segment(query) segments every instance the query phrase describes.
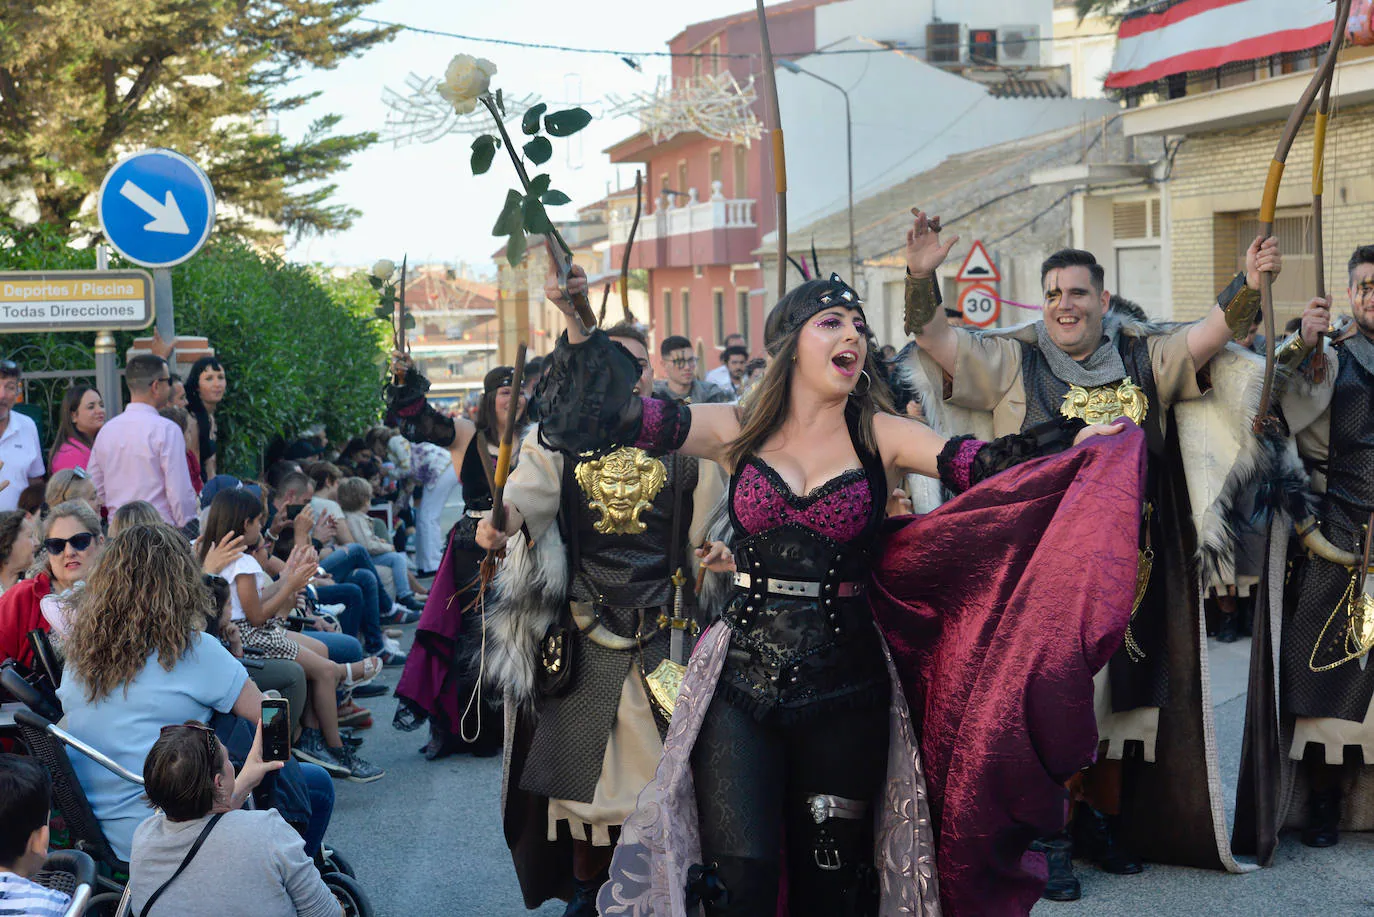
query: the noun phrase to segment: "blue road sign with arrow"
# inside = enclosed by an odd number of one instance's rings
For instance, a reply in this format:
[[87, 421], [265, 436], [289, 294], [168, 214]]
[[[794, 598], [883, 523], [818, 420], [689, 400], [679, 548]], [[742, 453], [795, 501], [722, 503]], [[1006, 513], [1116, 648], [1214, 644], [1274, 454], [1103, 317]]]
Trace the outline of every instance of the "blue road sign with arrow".
[[133, 154], [118, 162], [105, 177], [98, 196], [99, 222], [108, 242], [123, 256], [134, 263], [151, 268], [171, 267], [188, 259], [200, 249], [213, 227], [215, 215], [215, 196], [207, 176], [194, 162], [179, 153], [164, 149], [150, 149]]

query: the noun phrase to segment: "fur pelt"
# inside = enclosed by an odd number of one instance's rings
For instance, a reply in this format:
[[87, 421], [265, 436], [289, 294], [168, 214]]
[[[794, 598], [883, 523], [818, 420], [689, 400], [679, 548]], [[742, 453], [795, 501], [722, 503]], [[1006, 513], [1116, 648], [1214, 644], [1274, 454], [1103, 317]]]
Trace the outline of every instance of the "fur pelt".
[[[698, 598], [703, 630], [721, 616], [730, 597], [733, 586], [733, 576], [725, 573], [707, 572], [702, 582], [702, 588]], [[727, 498], [719, 500], [712, 511], [707, 528], [707, 540], [723, 542], [727, 548], [732, 548], [734, 543], [734, 530], [730, 520], [727, 503]]]
[[[1264, 358], [1231, 343], [1209, 365], [1212, 388], [1203, 399], [1175, 406], [1198, 537], [1198, 558], [1206, 587], [1233, 583], [1237, 530], [1250, 521], [1262, 526], [1276, 509], [1298, 519], [1308, 516], [1315, 504], [1307, 473], [1291, 437], [1257, 436], [1251, 431], [1262, 393]], [[1281, 370], [1275, 385], [1285, 414], [1305, 415], [1305, 406], [1311, 402], [1314, 385], [1303, 376], [1285, 373]], [[1254, 520], [1242, 519], [1242, 509], [1249, 503], [1240, 497], [1254, 493]]]
[[508, 541], [505, 561], [498, 569], [485, 600], [484, 623], [486, 630], [484, 680], [523, 707], [531, 704], [535, 696], [539, 645], [549, 628], [558, 621], [567, 600], [569, 579], [567, 550], [557, 526], [553, 524], [532, 545], [520, 534]]
[[[917, 345], [912, 341], [902, 349], [890, 366], [891, 374], [896, 384], [902, 386], [919, 405], [926, 423], [936, 432], [946, 437], [958, 434], [977, 427], [972, 418], [961, 416], [966, 413], [961, 409], [944, 403], [941, 390], [942, 384], [932, 382], [920, 360]], [[948, 498], [938, 480], [922, 475], [908, 474], [905, 481], [905, 488], [917, 514], [931, 512]], [[960, 415], [958, 420], [951, 421], [951, 414]]]

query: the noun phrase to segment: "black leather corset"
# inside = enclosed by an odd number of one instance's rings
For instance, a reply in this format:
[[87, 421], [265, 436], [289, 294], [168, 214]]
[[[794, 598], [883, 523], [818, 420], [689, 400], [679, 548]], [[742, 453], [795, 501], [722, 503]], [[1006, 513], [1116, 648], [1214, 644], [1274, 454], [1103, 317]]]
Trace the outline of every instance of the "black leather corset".
[[[748, 589], [737, 586], [723, 616], [733, 633], [721, 681], [732, 701], [746, 705], [761, 719], [772, 716], [791, 718], [826, 709], [887, 703], [889, 681], [878, 635], [864, 594], [842, 597], [842, 584], [867, 582], [869, 538], [843, 545], [800, 525], [788, 524], [748, 537], [735, 546], [736, 571], [751, 577]], [[769, 579], [818, 584], [818, 597], [776, 595], [767, 589]]]

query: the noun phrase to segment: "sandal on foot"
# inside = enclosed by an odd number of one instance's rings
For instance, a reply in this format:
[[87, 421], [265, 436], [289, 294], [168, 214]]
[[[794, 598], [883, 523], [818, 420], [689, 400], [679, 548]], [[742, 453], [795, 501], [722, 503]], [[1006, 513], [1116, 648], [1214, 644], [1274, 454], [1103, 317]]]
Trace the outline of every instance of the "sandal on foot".
[[[383, 661], [375, 656], [370, 656], [358, 663], [345, 664], [344, 669], [345, 674], [342, 683], [346, 688], [355, 688], [372, 682], [383, 671]], [[362, 664], [362, 677], [354, 678], [352, 664]]]

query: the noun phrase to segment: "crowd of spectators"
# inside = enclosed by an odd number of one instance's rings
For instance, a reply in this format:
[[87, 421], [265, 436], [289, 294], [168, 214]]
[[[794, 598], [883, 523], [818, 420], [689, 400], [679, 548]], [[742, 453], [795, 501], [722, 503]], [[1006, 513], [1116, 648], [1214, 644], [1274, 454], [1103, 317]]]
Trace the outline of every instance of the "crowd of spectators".
[[[18, 411], [23, 370], [0, 360], [0, 661], [26, 673], [40, 670], [29, 633], [43, 632], [64, 664], [56, 694], [69, 732], [146, 779], [147, 792], [77, 754], [72, 758], [80, 783], [116, 856], [131, 860], [135, 913], [175, 869], [193, 837], [221, 812], [204, 876], [168, 891], [159, 908], [171, 914], [188, 894], [201, 898], [232, 859], [236, 878], [273, 876], [261, 890], [262, 913], [337, 915], [338, 907], [313, 864], [333, 808], [332, 778], [370, 784], [386, 774], [359, 754], [372, 715], [360, 701], [389, 692], [378, 676], [405, 663], [402, 626], [416, 622], [427, 595], [408, 552], [422, 493], [447, 472], [427, 456], [421, 481], [407, 441], [385, 426], [365, 430], [334, 448], [316, 428], [267, 456], [261, 474], [221, 474], [219, 407], [230, 397], [225, 366], [211, 357], [195, 362], [184, 384], [160, 356], [131, 357], [125, 371], [130, 403], [111, 418], [97, 390], [78, 384], [65, 393], [46, 455], [34, 420]], [[36, 908], [48, 901], [27, 878], [47, 848], [46, 810], [51, 783], [34, 760], [4, 754], [0, 769], [0, 914], [17, 901]], [[288, 701], [294, 760], [279, 781], [293, 780], [302, 801], [293, 813], [239, 811], [274, 766], [263, 765], [257, 744], [234, 777], [224, 731], [226, 721], [259, 722], [264, 691]], [[428, 547], [417, 559], [426, 576], [438, 566], [437, 517], [445, 496], [434, 490], [426, 504]]]

